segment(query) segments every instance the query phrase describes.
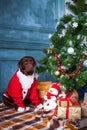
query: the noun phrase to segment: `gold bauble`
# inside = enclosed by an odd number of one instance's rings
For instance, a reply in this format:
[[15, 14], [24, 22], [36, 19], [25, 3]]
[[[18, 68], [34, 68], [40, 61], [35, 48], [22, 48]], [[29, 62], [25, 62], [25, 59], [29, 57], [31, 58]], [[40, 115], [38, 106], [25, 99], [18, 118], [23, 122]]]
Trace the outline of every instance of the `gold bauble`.
[[51, 48], [49, 52], [50, 52], [51, 55], [53, 52]]
[[60, 74], [60, 72], [58, 70], [54, 72], [55, 76], [59, 76]]

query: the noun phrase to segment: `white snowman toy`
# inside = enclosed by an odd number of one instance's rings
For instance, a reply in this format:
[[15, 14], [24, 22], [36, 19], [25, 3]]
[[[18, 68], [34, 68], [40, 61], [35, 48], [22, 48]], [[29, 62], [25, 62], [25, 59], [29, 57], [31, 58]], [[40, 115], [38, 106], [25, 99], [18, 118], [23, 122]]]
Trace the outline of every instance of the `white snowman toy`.
[[60, 93], [60, 90], [59, 83], [53, 83], [49, 89], [47, 93], [44, 97], [44, 101], [43, 106], [45, 111], [49, 111], [55, 109], [57, 105], [56, 101], [57, 103], [57, 98]]

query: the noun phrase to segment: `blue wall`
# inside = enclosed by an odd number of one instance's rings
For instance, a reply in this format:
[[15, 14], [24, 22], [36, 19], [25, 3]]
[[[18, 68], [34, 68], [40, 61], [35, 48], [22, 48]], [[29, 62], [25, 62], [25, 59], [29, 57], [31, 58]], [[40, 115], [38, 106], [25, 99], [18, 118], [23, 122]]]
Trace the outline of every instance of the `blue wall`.
[[49, 41], [48, 36], [49, 34], [54, 32], [55, 30], [55, 26], [57, 21], [63, 16], [64, 12], [65, 5], [64, 0], [0, 0], [0, 96], [1, 96], [7, 86], [8, 82], [10, 78], [13, 74], [17, 68], [17, 63], [20, 58], [26, 55], [28, 55], [33, 56], [36, 60], [36, 61], [41, 57], [43, 56], [42, 49], [48, 47], [49, 45]]

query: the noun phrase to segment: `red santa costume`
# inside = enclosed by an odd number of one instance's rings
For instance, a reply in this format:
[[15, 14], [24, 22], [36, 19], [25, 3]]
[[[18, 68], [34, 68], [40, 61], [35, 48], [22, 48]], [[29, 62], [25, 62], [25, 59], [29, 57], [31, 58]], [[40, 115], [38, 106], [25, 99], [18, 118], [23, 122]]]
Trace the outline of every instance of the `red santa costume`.
[[23, 104], [23, 100], [27, 99], [25, 98], [30, 99], [31, 103], [36, 106], [37, 106], [41, 103], [39, 99], [39, 96], [37, 90], [37, 79], [35, 75], [35, 74], [27, 76], [23, 74], [20, 70], [20, 68], [13, 76], [10, 81], [8, 85], [8, 87], [5, 94], [3, 95], [6, 96], [8, 98], [12, 98], [15, 105], [17, 105], [19, 107], [25, 108], [25, 105]]

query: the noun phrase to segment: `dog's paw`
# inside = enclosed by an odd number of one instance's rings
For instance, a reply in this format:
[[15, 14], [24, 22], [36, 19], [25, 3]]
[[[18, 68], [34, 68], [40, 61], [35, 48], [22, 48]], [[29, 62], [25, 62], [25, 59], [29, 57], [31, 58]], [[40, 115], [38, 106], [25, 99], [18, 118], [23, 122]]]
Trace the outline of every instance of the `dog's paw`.
[[41, 105], [40, 103], [37, 107], [37, 109], [42, 109], [43, 107], [42, 103]]
[[25, 109], [27, 112], [30, 108], [31, 107], [26, 107]]
[[24, 112], [25, 110], [26, 109], [22, 107], [18, 107], [18, 110], [16, 111], [20, 112]]
[[43, 109], [43, 105], [41, 104], [40, 104], [35, 108], [34, 112], [35, 110], [35, 112], [41, 109]]

